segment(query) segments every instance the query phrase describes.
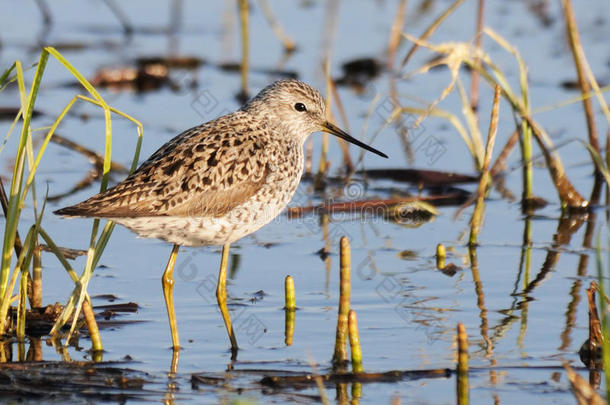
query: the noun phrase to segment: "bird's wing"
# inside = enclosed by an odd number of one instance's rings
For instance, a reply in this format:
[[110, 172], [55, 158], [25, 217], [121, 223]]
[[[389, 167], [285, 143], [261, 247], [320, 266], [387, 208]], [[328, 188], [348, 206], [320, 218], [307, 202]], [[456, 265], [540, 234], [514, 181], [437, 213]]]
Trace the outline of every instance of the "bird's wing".
[[266, 129], [239, 125], [244, 122], [229, 115], [182, 133], [163, 146], [126, 179], [112, 188], [76, 205], [56, 211], [59, 215], [101, 217], [184, 216], [208, 216], [219, 217], [251, 198], [267, 180], [275, 167], [269, 160], [267, 151], [260, 153], [267, 146], [261, 133]]

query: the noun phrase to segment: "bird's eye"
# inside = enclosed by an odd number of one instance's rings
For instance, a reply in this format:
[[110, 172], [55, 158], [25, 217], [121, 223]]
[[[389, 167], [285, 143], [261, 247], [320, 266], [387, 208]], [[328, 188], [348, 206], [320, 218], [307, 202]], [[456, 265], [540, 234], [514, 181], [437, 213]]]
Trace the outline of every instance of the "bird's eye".
[[300, 111], [298, 112], [303, 112], [307, 110], [305, 105], [302, 103], [296, 103], [294, 106], [295, 110]]

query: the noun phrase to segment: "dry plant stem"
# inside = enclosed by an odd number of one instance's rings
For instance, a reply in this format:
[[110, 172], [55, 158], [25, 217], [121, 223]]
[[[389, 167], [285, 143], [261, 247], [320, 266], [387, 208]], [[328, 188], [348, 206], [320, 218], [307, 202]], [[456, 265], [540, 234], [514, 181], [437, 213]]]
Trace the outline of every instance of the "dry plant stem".
[[468, 365], [468, 346], [467, 335], [465, 327], [462, 323], [458, 323], [457, 330], [458, 354], [457, 377], [456, 375], [457, 385], [457, 404], [462, 405], [467, 405], [469, 401]]
[[[341, 100], [338, 93], [336, 85], [332, 79], [328, 82], [341, 117], [342, 121], [348, 133], [351, 133], [349, 126], [346, 114]], [[354, 165], [351, 159], [349, 151], [349, 145], [345, 140], [337, 139], [338, 142], [342, 150], [343, 156], [343, 160], [346, 171], [351, 174], [354, 170]]]
[[595, 300], [595, 293], [598, 287], [596, 282], [592, 281], [589, 288], [586, 291], [588, 299], [589, 325], [589, 344], [592, 353], [594, 348], [601, 348], [603, 343], [603, 339], [600, 320], [599, 320], [597, 308]]
[[[328, 147], [328, 134], [325, 132], [323, 133], [321, 151], [317, 176], [318, 180], [315, 185], [317, 189], [321, 189], [322, 179], [326, 177], [326, 175], [329, 165], [327, 161]], [[327, 111], [331, 112], [332, 98], [331, 84], [332, 79], [330, 77], [330, 61], [327, 57], [324, 62], [324, 70], [326, 81], [326, 97], [325, 102]]]
[[316, 365], [313, 359], [308, 352], [308, 359], [310, 366], [312, 370], [312, 376], [308, 379], [314, 381], [316, 385], [321, 398], [320, 398], [323, 405], [331, 405], [327, 397], [325, 392], [323, 380], [318, 373]]
[[286, 52], [293, 52], [296, 48], [294, 41], [290, 37], [285, 31], [278, 21], [274, 15], [270, 6], [267, 0], [259, 0], [260, 5], [264, 15], [276, 36], [282, 43]]
[[352, 371], [354, 373], [359, 373], [363, 372], [362, 359], [362, 354], [359, 337], [357, 322], [357, 318], [356, 314], [354, 310], [350, 310], [348, 314], [348, 321], [349, 339], [351, 351]]
[[124, 34], [128, 36], [132, 34], [134, 30], [133, 26], [128, 17], [123, 11], [115, 2], [114, 0], [104, 0], [104, 2], [114, 15], [117, 19], [123, 28]]
[[543, 154], [548, 169], [561, 201], [571, 207], [584, 207], [588, 206], [588, 201], [582, 197], [574, 187], [565, 174], [565, 170], [557, 153], [547, 146], [548, 135], [544, 134], [534, 121], [529, 115], [521, 117], [527, 121]]
[[[464, 2], [464, 0], [456, 0], [453, 4], [438, 17], [425, 31], [419, 38], [420, 41], [423, 41], [430, 37], [434, 32], [442, 23], [460, 4]], [[401, 68], [403, 68], [414, 53], [419, 47], [419, 43], [414, 43], [403, 60], [401, 64]]]
[[405, 14], [407, 4], [407, 0], [400, 0], [398, 7], [390, 32], [388, 46], [388, 50], [387, 69], [391, 71], [393, 69], [396, 51], [400, 43], [402, 30], [403, 30]]
[[92, 351], [99, 352], [103, 350], [103, 347], [97, 323], [96, 324], [95, 316], [91, 304], [87, 299], [83, 303], [83, 313], [85, 320], [87, 326], [89, 330], [92, 343]]
[[241, 77], [241, 90], [242, 96], [246, 97], [249, 94], [248, 85], [249, 57], [249, 8], [247, 0], [238, 0], [239, 7], [240, 23], [241, 30], [242, 50]]
[[589, 142], [596, 152], [600, 154], [600, 149], [595, 122], [593, 107], [591, 99], [585, 96], [592, 90], [590, 84], [587, 80], [584, 64], [585, 56], [579, 36], [578, 29], [571, 2], [571, 0], [563, 0], [561, 1], [565, 16], [567, 33], [577, 73], [579, 85], [583, 99], [582, 99], [588, 130]]
[[[50, 141], [62, 146], [75, 151], [85, 156], [96, 166], [101, 167], [104, 163], [104, 157], [100, 155], [94, 151], [87, 148], [69, 139], [63, 137], [57, 134], [54, 134]], [[112, 162], [110, 167], [112, 171], [122, 172], [127, 173], [128, 169], [120, 163]]]
[[286, 210], [286, 214], [291, 218], [297, 217], [309, 213], [328, 214], [334, 214], [342, 212], [357, 212], [361, 213], [365, 211], [375, 214], [381, 214], [388, 213], [390, 209], [399, 204], [404, 203], [427, 202], [434, 203], [449, 202], [452, 204], [463, 201], [463, 194], [453, 194], [434, 196], [402, 197], [390, 199], [369, 200], [333, 203], [326, 203], [316, 206], [290, 207]]
[[495, 162], [492, 166], [490, 170], [490, 177], [494, 178], [503, 172], [506, 168], [506, 163], [511, 152], [515, 145], [519, 139], [519, 131], [517, 128], [511, 135], [502, 149], [498, 155]]
[[340, 369], [344, 368], [348, 360], [347, 351], [348, 317], [350, 306], [351, 282], [351, 257], [350, 246], [348, 238], [343, 236], [340, 241], [340, 291], [336, 337], [334, 353], [332, 362], [334, 369]]
[[571, 385], [572, 391], [579, 405], [607, 405], [607, 403], [595, 390], [589, 383], [578, 374], [574, 372], [567, 362], [564, 362], [563, 365], [567, 373]]
[[[516, 98], [506, 83], [502, 82], [502, 90], [504, 98], [509, 102], [516, 113], [524, 120], [531, 129], [534, 136], [542, 152], [549, 170], [549, 172], [562, 203], [572, 207], [584, 207], [588, 206], [588, 201], [581, 196], [571, 183], [565, 174], [565, 170], [558, 154], [554, 149], [551, 141], [549, 137], [537, 124], [521, 101]], [[481, 66], [477, 66], [467, 59], [463, 61], [473, 69], [479, 70], [480, 75], [490, 84], [496, 86], [499, 82], [490, 73]], [[486, 33], [491, 34], [491, 29], [485, 29]], [[490, 65], [493, 69], [497, 71], [496, 67]], [[493, 34], [496, 38], [498, 34]]]
[[[477, 18], [477, 22], [475, 38], [475, 48], [476, 50], [474, 60], [474, 64], [480, 64], [480, 58], [477, 56], [482, 45], [482, 31], [484, 18], [485, 0], [478, 0]], [[479, 92], [479, 74], [477, 70], [473, 70], [471, 74], [471, 109], [475, 114], [478, 108]]]
[[32, 285], [32, 291], [31, 295], [30, 306], [33, 308], [42, 307], [42, 275], [41, 252], [41, 247], [37, 244], [33, 253]]
[[484, 201], [486, 190], [490, 181], [489, 168], [497, 131], [498, 117], [499, 110], [500, 86], [496, 86], [495, 88], [493, 104], [485, 154], [481, 176], [477, 192], [477, 198], [471, 222], [471, 230], [469, 242], [472, 247], [477, 243], [478, 232], [482, 219], [484, 207]]

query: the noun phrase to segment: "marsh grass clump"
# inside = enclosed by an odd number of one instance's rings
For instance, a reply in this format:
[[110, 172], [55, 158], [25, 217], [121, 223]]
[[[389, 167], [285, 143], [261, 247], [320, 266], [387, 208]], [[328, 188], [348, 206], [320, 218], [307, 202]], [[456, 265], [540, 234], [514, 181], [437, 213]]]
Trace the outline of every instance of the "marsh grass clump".
[[[79, 323], [79, 314], [83, 309], [92, 340], [94, 351], [100, 351], [102, 347], [87, 291], [88, 283], [112, 232], [113, 224], [108, 221], [99, 234], [99, 219], [93, 223], [85, 268], [79, 277], [72, 268], [63, 253], [41, 224], [45, 211], [45, 197], [40, 207], [39, 197], [36, 192], [36, 172], [47, 148], [57, 128], [77, 101], [84, 101], [100, 107], [104, 113], [106, 142], [101, 183], [101, 189], [106, 188], [111, 167], [111, 143], [112, 137], [111, 114], [117, 114], [137, 124], [138, 138], [131, 170], [137, 165], [142, 137], [142, 125], [135, 119], [109, 106], [96, 90], [77, 69], [73, 66], [54, 48], [46, 47], [42, 51], [37, 63], [31, 87], [27, 92], [24, 70], [20, 61], [16, 62], [0, 76], [0, 91], [15, 81], [19, 90], [20, 108], [7, 135], [7, 139], [20, 123], [21, 131], [14, 157], [14, 166], [8, 194], [2, 190], [4, 212], [6, 216], [0, 268], [0, 333], [16, 334], [18, 341], [25, 338], [28, 298], [32, 309], [41, 306], [42, 289], [41, 282], [42, 258], [40, 253], [42, 240], [63, 266], [75, 285], [69, 300], [58, 317], [51, 333], [58, 337], [64, 325], [71, 320], [72, 324], [66, 342]], [[57, 60], [80, 84], [91, 96], [76, 95], [69, 101], [52, 124], [47, 128], [43, 139], [36, 150], [32, 137], [33, 129], [31, 122], [46, 66], [50, 56]], [[33, 207], [35, 220], [33, 224], [25, 224], [21, 215], [26, 202]], [[17, 317], [15, 325], [8, 324], [10, 305], [17, 303]], [[20, 239], [19, 228], [27, 229], [24, 240]], [[18, 292], [13, 296], [17, 284]]]
[[[404, 105], [397, 97], [397, 106], [386, 121], [386, 125], [399, 119], [404, 114], [414, 114], [420, 116], [412, 127], [416, 128], [427, 117], [436, 117], [448, 121], [461, 137], [470, 153], [475, 169], [483, 173], [485, 148], [477, 114], [479, 103], [479, 80], [491, 87], [499, 86], [501, 98], [509, 104], [515, 117], [516, 137], [511, 137], [497, 160], [504, 160], [518, 138], [521, 151], [521, 164], [523, 172], [523, 189], [521, 201], [524, 212], [538, 208], [537, 199], [533, 194], [533, 177], [532, 166], [534, 154], [533, 141], [538, 145], [553, 183], [563, 206], [571, 208], [587, 208], [590, 202], [579, 193], [567, 176], [560, 156], [546, 131], [536, 120], [530, 104], [530, 88], [528, 78], [528, 67], [518, 50], [492, 28], [484, 26], [484, 0], [478, 3], [474, 44], [467, 42], [451, 42], [435, 44], [429, 41], [432, 35], [463, 2], [459, 0], [449, 6], [418, 38], [403, 32], [403, 38], [413, 43], [402, 61], [401, 70], [419, 49], [426, 48], [436, 53], [439, 57], [410, 73], [403, 73], [403, 78], [409, 78], [417, 74], [425, 74], [435, 66], [444, 65], [449, 69], [450, 81], [440, 95], [426, 107]], [[593, 115], [592, 98], [596, 98], [606, 119], [610, 124], [610, 112], [602, 94], [608, 88], [600, 88], [587, 62], [585, 52], [581, 44], [570, 0], [562, 0], [568, 40], [574, 59], [581, 95], [576, 101], [582, 100], [588, 129], [588, 142], [582, 141], [590, 153], [596, 171], [610, 185], [608, 166], [601, 156]], [[518, 64], [519, 90], [513, 89], [501, 66], [497, 64], [482, 46], [482, 36], [490, 39], [513, 57]], [[458, 114], [439, 108], [440, 103], [457, 88], [462, 105], [461, 118]], [[466, 91], [461, 72], [463, 67], [467, 67], [472, 77], [470, 97]], [[500, 173], [500, 165], [493, 165], [493, 177], [497, 178]]]

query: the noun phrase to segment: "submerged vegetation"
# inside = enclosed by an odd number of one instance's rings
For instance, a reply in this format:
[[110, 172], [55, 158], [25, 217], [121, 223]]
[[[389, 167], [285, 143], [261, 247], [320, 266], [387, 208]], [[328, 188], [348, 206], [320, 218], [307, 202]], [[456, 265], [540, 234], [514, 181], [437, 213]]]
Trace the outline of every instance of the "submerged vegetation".
[[[610, 330], [608, 315], [608, 266], [602, 262], [609, 243], [601, 244], [607, 232], [610, 177], [610, 113], [605, 96], [610, 87], [599, 84], [587, 58], [571, 0], [561, 0], [561, 18], [573, 62], [579, 96], [542, 107], [532, 106], [536, 90], [528, 79], [531, 68], [518, 48], [485, 21], [486, 1], [478, 0], [472, 20], [474, 36], [446, 43], [433, 39], [467, 2], [456, 0], [437, 15], [419, 37], [408, 32], [406, 22], [410, 16], [406, 0], [397, 0], [391, 21], [387, 21], [387, 50], [383, 61], [366, 57], [343, 65], [343, 77], [333, 78], [335, 34], [340, 2], [329, 0], [325, 5], [324, 41], [318, 66], [324, 77], [326, 102], [335, 119], [349, 129], [343, 86], [360, 94], [372, 89], [361, 132], [370, 142], [394, 132], [407, 162], [413, 162], [420, 128], [439, 119], [460, 137], [472, 163], [474, 175], [403, 167], [365, 169], [363, 153], [354, 159], [346, 143], [339, 141], [343, 163], [331, 162], [329, 141], [325, 133], [318, 149], [311, 140], [305, 146], [306, 159], [304, 180], [312, 194], [289, 207], [288, 218], [318, 217], [325, 245], [317, 254], [325, 262], [327, 297], [331, 271], [336, 275], [338, 300], [334, 347], [331, 359], [300, 359], [308, 370], [250, 369], [232, 358], [228, 369], [257, 387], [291, 398], [328, 403], [327, 389], [334, 386], [338, 403], [365, 401], [362, 384], [448, 378], [455, 379], [456, 403], [467, 404], [470, 400], [469, 351], [490, 364], [476, 369], [489, 371], [492, 385], [498, 364], [494, 346], [516, 320], [521, 321], [517, 346], [522, 349], [531, 294], [550, 274], [574, 234], [586, 222], [571, 302], [566, 313], [566, 335], [571, 331], [587, 271], [588, 258], [595, 251], [597, 281], [588, 288], [589, 337], [579, 352], [585, 369], [559, 358], [553, 368], [558, 373], [565, 369], [578, 403], [602, 403], [600, 373], [604, 373], [607, 399], [610, 394]], [[84, 368], [98, 384], [115, 370], [102, 362], [104, 349], [97, 321], [115, 316], [117, 311], [136, 311], [136, 307], [95, 308], [88, 289], [115, 226], [94, 218], [84, 252], [61, 246], [46, 225], [47, 204], [99, 181], [100, 191], [109, 186], [111, 172], [126, 171], [122, 165], [112, 160], [113, 115], [134, 124], [136, 141], [129, 171], [138, 168], [144, 126], [136, 118], [108, 104], [106, 92], [132, 90], [142, 93], [166, 87], [178, 91], [198, 82], [172, 78], [172, 69], [197, 69], [208, 62], [199, 57], [177, 56], [141, 58], [132, 66], [123, 66], [114, 70], [102, 69], [90, 80], [55, 47], [44, 45], [36, 62], [28, 68], [18, 59], [0, 74], [0, 98], [8, 100], [7, 92], [17, 95], [18, 108], [4, 110], [12, 114], [0, 155], [13, 166], [8, 181], [0, 178], [0, 199], [5, 217], [0, 272], [0, 354], [0, 371], [11, 373], [13, 341], [18, 346], [18, 361], [43, 359], [25, 354], [25, 342], [46, 335], [66, 362], [25, 364], [17, 373], [44, 367], [43, 378], [57, 370], [70, 377], [73, 366]], [[392, 366], [379, 372], [367, 368], [367, 344], [358, 331], [375, 329], [375, 325], [365, 324], [352, 287], [352, 276], [364, 280], [363, 268], [373, 268], [370, 278], [379, 275], [399, 279], [388, 269], [378, 268], [370, 251], [362, 265], [352, 266], [351, 237], [331, 234], [330, 224], [348, 219], [382, 220], [408, 228], [418, 228], [436, 219], [443, 206], [455, 206], [454, 221], [473, 206], [468, 228], [451, 247], [445, 234], [427, 242], [433, 252], [431, 268], [449, 277], [462, 277], [470, 269], [480, 318], [480, 337], [468, 336], [463, 322], [445, 326], [453, 331], [455, 368], [408, 369]], [[490, 327], [479, 261], [480, 234], [486, 230], [485, 211], [491, 192], [520, 205], [524, 225], [518, 272], [511, 295], [515, 299], [498, 326]], [[239, 30], [240, 63], [216, 63], [221, 72], [239, 71], [240, 83], [236, 98], [242, 103], [260, 83], [249, 76], [260, 68], [251, 60], [253, 16], [260, 9], [288, 59], [300, 46], [300, 38], [290, 36], [290, 26], [275, 15], [271, 2], [238, 0], [232, 5]], [[52, 141], [87, 156], [94, 165], [85, 179], [65, 195], [43, 185], [36, 174]], [[46, 126], [36, 127], [32, 118], [45, 107], [36, 102], [45, 90], [47, 65], [56, 63], [78, 87], [71, 99]], [[78, 116], [78, 103], [93, 105], [103, 117], [103, 153], [96, 153], [79, 140], [55, 133], [62, 124]], [[573, 137], [558, 146], [538, 114], [582, 102], [586, 136]], [[537, 210], [554, 203], [560, 220], [538, 275], [531, 275], [532, 255], [536, 245], [532, 226]], [[284, 346], [294, 346], [300, 316], [307, 302], [295, 276], [284, 278]], [[560, 148], [575, 140], [588, 151], [593, 186], [590, 195], [585, 197], [582, 183], [572, 175]], [[65, 304], [44, 304], [42, 276], [51, 260], [60, 264], [71, 281], [65, 283]], [[110, 387], [112, 400], [125, 390], [132, 390], [133, 398], [149, 398], [137, 393], [145, 383], [160, 383], [123, 368]], [[439, 94], [425, 94], [419, 99], [404, 95], [403, 86], [410, 81], [439, 81], [435, 70], [440, 67], [450, 74]], [[193, 391], [206, 391], [199, 387], [231, 387], [231, 373], [193, 372], [189, 378]], [[67, 348], [80, 333], [88, 338], [91, 359], [98, 363], [69, 363]], [[516, 199], [504, 183], [511, 170], [506, 163], [518, 142], [521, 197]], [[545, 170], [558, 197], [548, 202], [536, 194], [540, 171]], [[116, 4], [106, 2], [123, 27], [125, 38], [132, 38], [138, 32]], [[168, 389], [159, 394], [174, 400], [173, 382], [179, 376], [177, 352], [171, 360]], [[17, 397], [39, 394], [38, 390], [18, 389], [2, 382], [0, 390]], [[275, 69], [261, 69], [273, 78], [299, 75], [284, 68], [284, 61]], [[334, 237], [341, 236], [338, 250], [339, 266], [331, 267]], [[388, 80], [388, 96], [372, 84], [381, 74]], [[85, 256], [83, 271], [78, 275], [70, 261], [80, 254]], [[383, 107], [383, 122], [376, 128], [371, 117]], [[413, 65], [427, 51], [434, 56], [417, 68]], [[398, 256], [409, 261], [419, 254], [404, 250]], [[416, 13], [432, 13], [424, 0]], [[394, 309], [416, 310], [419, 302]], [[411, 293], [400, 283], [396, 295]], [[49, 390], [65, 392], [58, 384], [49, 384]], [[456, 309], [432, 308], [439, 315]], [[205, 104], [206, 114], [220, 112]], [[213, 95], [207, 94], [208, 102], [219, 104]], [[589, 372], [589, 382], [576, 374]], [[377, 291], [388, 307], [390, 300]], [[462, 259], [462, 267], [449, 262]], [[75, 388], [84, 383], [76, 377]], [[420, 321], [425, 328], [433, 322]], [[231, 257], [232, 267], [240, 264]], [[595, 234], [599, 244], [593, 249]]]

